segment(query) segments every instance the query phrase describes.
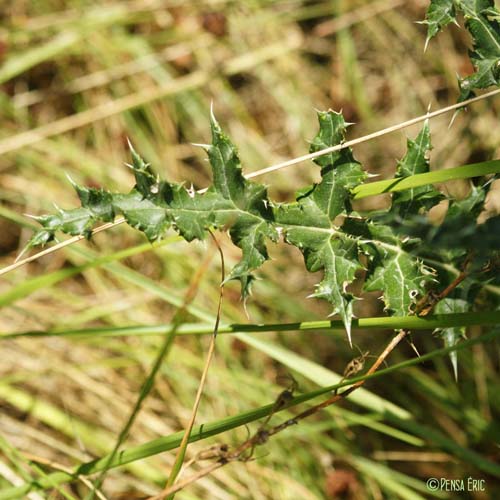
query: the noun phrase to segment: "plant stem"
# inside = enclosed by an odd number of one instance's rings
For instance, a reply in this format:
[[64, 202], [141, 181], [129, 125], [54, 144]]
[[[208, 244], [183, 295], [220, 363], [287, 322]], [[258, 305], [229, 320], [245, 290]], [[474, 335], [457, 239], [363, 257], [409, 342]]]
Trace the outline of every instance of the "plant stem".
[[[216, 318], [205, 363], [192, 410], [189, 422], [184, 432], [183, 437], [176, 456], [174, 464], [168, 478], [165, 489], [167, 489], [174, 485], [174, 483], [181, 469], [184, 460], [187, 447], [198, 409], [201, 398], [208, 374], [209, 367], [215, 352], [216, 339], [220, 322], [225, 278], [225, 271], [224, 256], [221, 248], [217, 240], [212, 231], [209, 232], [218, 250], [221, 261], [221, 281]], [[173, 498], [174, 494], [168, 498]]]
[[[472, 312], [430, 315], [425, 317], [409, 316], [403, 316], [360, 318], [352, 320], [352, 328], [356, 330], [382, 330], [387, 329], [394, 330], [405, 328], [416, 330], [432, 330], [438, 328], [445, 328], [476, 325], [489, 326], [500, 324], [500, 311], [483, 311], [479, 312]], [[0, 340], [22, 337], [71, 336], [79, 337], [114, 336], [142, 336], [164, 335], [170, 328], [169, 323], [149, 326], [97, 327], [84, 329], [44, 331], [30, 331], [15, 333], [0, 334]], [[266, 324], [231, 324], [219, 326], [218, 334], [229, 334], [241, 332], [251, 333], [301, 331], [335, 331], [343, 334], [344, 326], [341, 320], [321, 320], [290, 323]], [[177, 335], [205, 335], [213, 333], [213, 326], [204, 324], [182, 324], [177, 331]]]

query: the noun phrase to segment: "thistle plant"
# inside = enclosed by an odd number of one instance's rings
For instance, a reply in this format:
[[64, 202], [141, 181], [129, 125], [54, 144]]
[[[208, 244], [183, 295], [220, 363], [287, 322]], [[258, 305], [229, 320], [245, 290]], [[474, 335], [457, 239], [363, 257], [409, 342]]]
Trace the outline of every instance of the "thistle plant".
[[459, 86], [460, 90], [459, 101], [463, 101], [474, 95], [474, 90], [500, 85], [500, 25], [498, 21], [498, 16], [500, 12], [496, 9], [494, 0], [479, 0], [475, 1], [463, 0], [431, 0], [425, 22], [428, 26], [428, 31], [426, 45], [444, 27], [451, 23], [458, 24], [458, 15], [463, 15], [465, 22], [465, 27], [472, 37], [472, 49], [469, 53], [470, 59], [476, 71], [472, 75], [459, 78]]
[[[391, 207], [384, 213], [358, 213], [352, 209], [353, 190], [364, 182], [367, 176], [349, 147], [313, 160], [321, 169], [321, 181], [299, 191], [293, 203], [277, 203], [270, 199], [265, 186], [245, 179], [237, 150], [211, 115], [212, 144], [206, 148], [212, 170], [213, 184], [206, 192], [200, 193], [184, 186], [159, 179], [147, 162], [131, 147], [132, 165], [136, 183], [130, 193], [113, 193], [101, 188], [87, 188], [73, 183], [82, 207], [67, 210], [59, 209], [56, 214], [36, 217], [43, 227], [30, 239], [29, 247], [47, 243], [59, 232], [90, 236], [96, 222], [109, 222], [121, 214], [129, 225], [143, 232], [150, 242], [158, 240], [172, 227], [187, 241], [203, 240], [211, 228], [228, 231], [232, 241], [242, 252], [241, 260], [230, 272], [226, 280], [240, 280], [242, 297], [247, 301], [256, 270], [268, 259], [267, 244], [282, 239], [302, 252], [307, 270], [311, 272], [323, 271], [323, 278], [310, 296], [327, 300], [343, 321], [350, 342], [354, 297], [349, 288], [359, 273], [364, 273], [364, 291], [381, 291], [386, 310], [392, 315], [403, 316], [411, 314], [416, 304], [433, 287], [447, 288], [454, 275], [437, 277], [439, 266], [452, 265], [459, 269], [475, 245], [470, 237], [476, 234], [493, 235], [482, 239], [483, 252], [476, 255], [474, 269], [477, 273], [490, 261], [497, 239], [492, 229], [500, 223], [500, 216], [491, 217], [486, 224], [478, 227], [477, 218], [483, 207], [490, 182], [473, 188], [466, 200], [450, 200], [446, 217], [437, 229], [426, 221], [426, 213], [444, 198], [441, 193], [429, 184], [393, 194]], [[395, 181], [429, 172], [428, 154], [431, 148], [428, 122], [414, 140], [408, 140], [407, 154], [398, 162]], [[330, 110], [318, 113], [319, 131], [311, 144], [312, 153], [344, 142], [347, 124], [341, 114]], [[426, 258], [433, 260], [433, 265], [425, 263]]]

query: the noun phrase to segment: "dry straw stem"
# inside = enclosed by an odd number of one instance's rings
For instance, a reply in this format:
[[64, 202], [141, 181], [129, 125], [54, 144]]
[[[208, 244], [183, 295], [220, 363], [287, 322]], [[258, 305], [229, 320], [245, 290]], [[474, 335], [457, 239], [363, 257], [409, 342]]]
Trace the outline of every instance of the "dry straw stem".
[[[106, 5], [106, 9], [103, 9], [103, 5], [96, 4], [93, 6], [90, 4], [86, 11], [86, 17], [89, 21], [100, 22], [104, 18], [109, 17], [116, 19], [125, 14], [129, 15], [134, 13], [145, 12], [152, 12], [158, 10], [163, 9], [168, 5], [174, 5], [180, 2], [173, 0], [126, 0], [110, 5]], [[23, 30], [30, 32], [36, 32], [40, 30], [51, 29], [56, 27], [60, 28], [72, 23], [77, 23], [81, 21], [82, 15], [82, 11], [77, 8], [68, 8], [63, 10], [38, 15], [34, 17], [21, 18]]]
[[[20, 255], [13, 264], [0, 270], [0, 276], [18, 268], [26, 264], [44, 256], [50, 254], [79, 241], [86, 238], [84, 235], [77, 235], [53, 246], [24, 259], [19, 260]], [[125, 222], [125, 218], [121, 217], [112, 222], [104, 224], [92, 230], [91, 235], [93, 235]]]
[[[82, 92], [97, 87], [106, 85], [115, 80], [153, 69], [161, 64], [192, 53], [197, 49], [203, 47], [208, 48], [212, 37], [199, 34], [195, 43], [181, 43], [167, 48], [159, 52], [146, 55], [125, 63], [116, 65], [111, 68], [84, 75], [69, 82], [62, 87], [62, 92], [72, 94]], [[366, 20], [404, 4], [404, 0], [378, 0], [378, 1], [356, 9], [333, 19], [321, 23], [315, 28], [314, 32], [317, 36], [324, 37]], [[56, 24], [74, 21], [78, 16], [78, 10], [68, 11], [54, 15], [42, 16], [38, 18], [23, 20], [23, 29], [34, 30], [52, 27]], [[51, 97], [55, 97], [59, 94], [36, 90], [19, 93], [12, 97], [12, 101], [16, 108], [21, 108], [31, 106]], [[162, 3], [155, 5], [150, 2], [141, 2], [137, 5], [133, 3], [127, 4], [126, 10], [129, 14], [135, 10], [140, 11], [146, 7], [145, 3], [150, 3], [148, 10], [164, 7]], [[88, 17], [92, 17], [91, 11]]]
[[[383, 375], [427, 361], [439, 356], [445, 355], [451, 352], [466, 349], [473, 345], [492, 340], [498, 338], [498, 332], [492, 331], [491, 332], [465, 341], [450, 347], [438, 349], [428, 353], [419, 358], [415, 358], [399, 363], [381, 371], [380, 370], [369, 376], [369, 379]], [[9, 489], [6, 495], [0, 494], [1, 498], [20, 498], [19, 495], [27, 493], [37, 485], [32, 483], [26, 483], [20, 488]], [[333, 390], [339, 387], [338, 382], [321, 390], [308, 393], [308, 397], [299, 396], [293, 404], [294, 405], [308, 401], [312, 398]], [[39, 488], [49, 488], [56, 484], [69, 481], [72, 476], [61, 478], [55, 478], [53, 483], [51, 477], [40, 479]], [[351, 385], [363, 379], [368, 379], [368, 375], [364, 375], [355, 379], [344, 382], [343, 385]], [[81, 464], [72, 474], [77, 475], [82, 466], [95, 465], [95, 460], [86, 464]], [[216, 462], [211, 467], [213, 471], [221, 466]], [[142, 454], [140, 458], [145, 458], [153, 453]], [[480, 467], [480, 469], [487, 472], [492, 469]], [[100, 468], [90, 470], [90, 473], [98, 472]], [[125, 458], [124, 464], [129, 462], [129, 457]], [[450, 445], [454, 441], [445, 439]], [[494, 464], [490, 461], [487, 465]], [[269, 408], [270, 404], [263, 408]], [[426, 431], [423, 427], [421, 431]], [[286, 408], [280, 408], [281, 411]], [[248, 421], [253, 421], [256, 419], [252, 419]], [[120, 464], [114, 464], [115, 467]], [[494, 470], [498, 470], [497, 466]], [[493, 473], [498, 475], [498, 472]]]
[[[250, 438], [239, 446], [236, 450], [229, 454], [222, 457], [216, 462], [201, 470], [197, 473], [171, 487], [166, 489], [158, 495], [147, 500], [161, 500], [170, 495], [171, 495], [230, 462], [237, 461], [247, 461], [252, 457], [255, 447], [266, 443], [271, 437], [304, 419], [345, 398], [357, 389], [364, 385], [369, 376], [374, 374], [385, 361], [389, 355], [403, 339], [409, 335], [409, 330], [401, 329], [398, 333], [387, 345], [367, 372], [363, 379], [359, 380], [346, 390], [339, 394], [335, 392], [332, 396], [321, 403], [315, 405], [292, 418], [266, 431], [261, 428]], [[435, 301], [430, 302], [427, 308], [427, 302], [423, 302], [417, 309], [417, 313], [423, 316], [428, 316], [438, 301], [443, 299], [468, 275], [464, 269], [461, 274], [461, 279], [456, 279], [453, 283], [440, 293]], [[250, 449], [250, 455], [245, 457], [244, 453]]]
[[[244, 178], [249, 179], [272, 172], [337, 151], [366, 142], [421, 122], [464, 107], [475, 102], [494, 96], [500, 93], [500, 88], [459, 103], [431, 112], [425, 114], [376, 132], [312, 153], [292, 159], [246, 174]], [[18, 260], [13, 264], [0, 270], [0, 276], [18, 268], [41, 257], [84, 239], [84, 236], [79, 235], [71, 238], [22, 260]], [[91, 234], [92, 235], [116, 226], [125, 222], [125, 218], [120, 218], [111, 223], [107, 223], [94, 229]], [[5, 142], [0, 141], [0, 154], [2, 154], [2, 146]], [[207, 191], [207, 188], [197, 191], [202, 193]]]
[[309, 160], [356, 145], [405, 128], [410, 126], [455, 110], [457, 110], [480, 100], [491, 97], [500, 93], [500, 88], [459, 103], [457, 103], [409, 120], [353, 140], [305, 155], [280, 163], [271, 166], [246, 175], [248, 179], [285, 168]]
[[183, 463], [188, 442], [192, 431], [206, 381], [209, 369], [215, 350], [216, 339], [220, 322], [223, 299], [223, 294], [225, 278], [225, 270], [224, 255], [220, 245], [212, 231], [209, 232], [219, 252], [221, 263], [221, 281], [216, 318], [213, 332], [211, 338], [209, 348], [197, 392], [188, 424], [186, 428], [176, 456], [174, 464], [168, 478], [165, 491], [173, 485], [181, 469]]

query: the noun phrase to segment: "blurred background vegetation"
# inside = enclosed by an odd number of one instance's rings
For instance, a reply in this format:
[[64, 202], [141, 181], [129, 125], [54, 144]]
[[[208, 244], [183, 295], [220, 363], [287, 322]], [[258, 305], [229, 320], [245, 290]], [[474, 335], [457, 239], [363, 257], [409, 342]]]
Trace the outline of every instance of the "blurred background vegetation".
[[[317, 127], [315, 109], [343, 110], [352, 139], [456, 102], [456, 74], [470, 74], [467, 33], [453, 25], [430, 43], [424, 54], [425, 26], [415, 23], [424, 18], [427, 2], [418, 0], [210, 1], [141, 0], [92, 2], [81, 0], [18, 1], [1, 3], [0, 19], [0, 264], [9, 265], [32, 234], [33, 222], [22, 215], [52, 212], [54, 203], [67, 209], [78, 204], [66, 175], [83, 184], [127, 192], [132, 186], [127, 137], [162, 177], [203, 188], [211, 182], [205, 152], [192, 143], [209, 143], [209, 110], [212, 102], [218, 120], [239, 148], [246, 173], [305, 153]], [[194, 273], [204, 268], [189, 323], [210, 320], [216, 313], [220, 267], [212, 242], [188, 244], [171, 235], [153, 249], [138, 232], [119, 226], [11, 272], [0, 281], [1, 333], [58, 329], [63, 335], [2, 339], [0, 346], [0, 490], [52, 471], [73, 466], [109, 452], [133, 405], [163, 338], [158, 335], [110, 337], [99, 334], [99, 327], [168, 324]], [[478, 345], [459, 354], [459, 381], [455, 383], [449, 360], [442, 358], [370, 382], [367, 388], [379, 396], [374, 405], [356, 397], [281, 434], [259, 450], [256, 461], [227, 466], [177, 495], [184, 499], [429, 498], [424, 481], [429, 477], [486, 479], [487, 493], [465, 493], [464, 498], [500, 498], [499, 470], [481, 470], [481, 460], [499, 462], [499, 415], [498, 349]], [[341, 373], [353, 355], [341, 331], [253, 334], [253, 339], [220, 335], [197, 422], [210, 422], [272, 402], [291, 373], [303, 392], [329, 383], [331, 371]], [[307, 298], [319, 276], [306, 273], [298, 250], [279, 244], [268, 246], [273, 260], [264, 266], [245, 314], [235, 282], [226, 286], [223, 322], [279, 323], [327, 318], [329, 305]], [[201, 374], [208, 337], [178, 337], [125, 444], [131, 447], [184, 428]], [[449, 130], [449, 114], [433, 120], [431, 168], [445, 168], [499, 157], [498, 99], [480, 102], [458, 116]], [[109, 472], [103, 488], [108, 498], [141, 499], [158, 491], [173, 463], [174, 453], [169, 451]], [[353, 152], [369, 172], [388, 179], [418, 126], [360, 145]], [[292, 200], [296, 190], [318, 179], [319, 168], [308, 162], [262, 177], [275, 200]], [[354, 341], [360, 349], [378, 353], [392, 332], [354, 331]], [[80, 481], [29, 498], [83, 498], [88, 488]], [[358, 304], [358, 317], [383, 315], [376, 293]], [[430, 332], [416, 332], [413, 340], [422, 354], [442, 345]], [[229, 267], [238, 261], [238, 253], [225, 235], [218, 235]], [[245, 428], [208, 441], [238, 443], [246, 438]], [[392, 364], [414, 355], [410, 346], [402, 346], [389, 358]], [[65, 330], [96, 327], [94, 336], [65, 336]], [[443, 188], [459, 196], [467, 191], [467, 182], [454, 182]], [[358, 208], [383, 206], [387, 198], [366, 199]], [[208, 445], [205, 441], [189, 447], [189, 458]], [[472, 328], [467, 335], [478, 336], [481, 330]], [[381, 402], [394, 404], [390, 412]]]

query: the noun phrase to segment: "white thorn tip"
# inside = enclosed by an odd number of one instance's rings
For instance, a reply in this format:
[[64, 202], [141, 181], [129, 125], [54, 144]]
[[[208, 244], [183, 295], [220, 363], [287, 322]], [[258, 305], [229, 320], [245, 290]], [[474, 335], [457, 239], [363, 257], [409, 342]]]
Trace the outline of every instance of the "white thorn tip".
[[77, 185], [77, 184], [72, 178], [69, 173], [65, 172], [65, 175], [68, 180], [73, 187], [76, 187]]
[[423, 52], [425, 53], [428, 47], [430, 40], [431, 39], [427, 37], [425, 42]]
[[135, 150], [129, 138], [127, 136], [126, 139], [128, 146], [130, 150], [130, 151], [135, 152]]
[[351, 328], [346, 326], [346, 331], [350, 347], [353, 348], [351, 333]]
[[216, 120], [214, 112], [214, 104], [213, 100], [211, 100], [210, 105], [210, 116], [212, 121], [216, 122]]

